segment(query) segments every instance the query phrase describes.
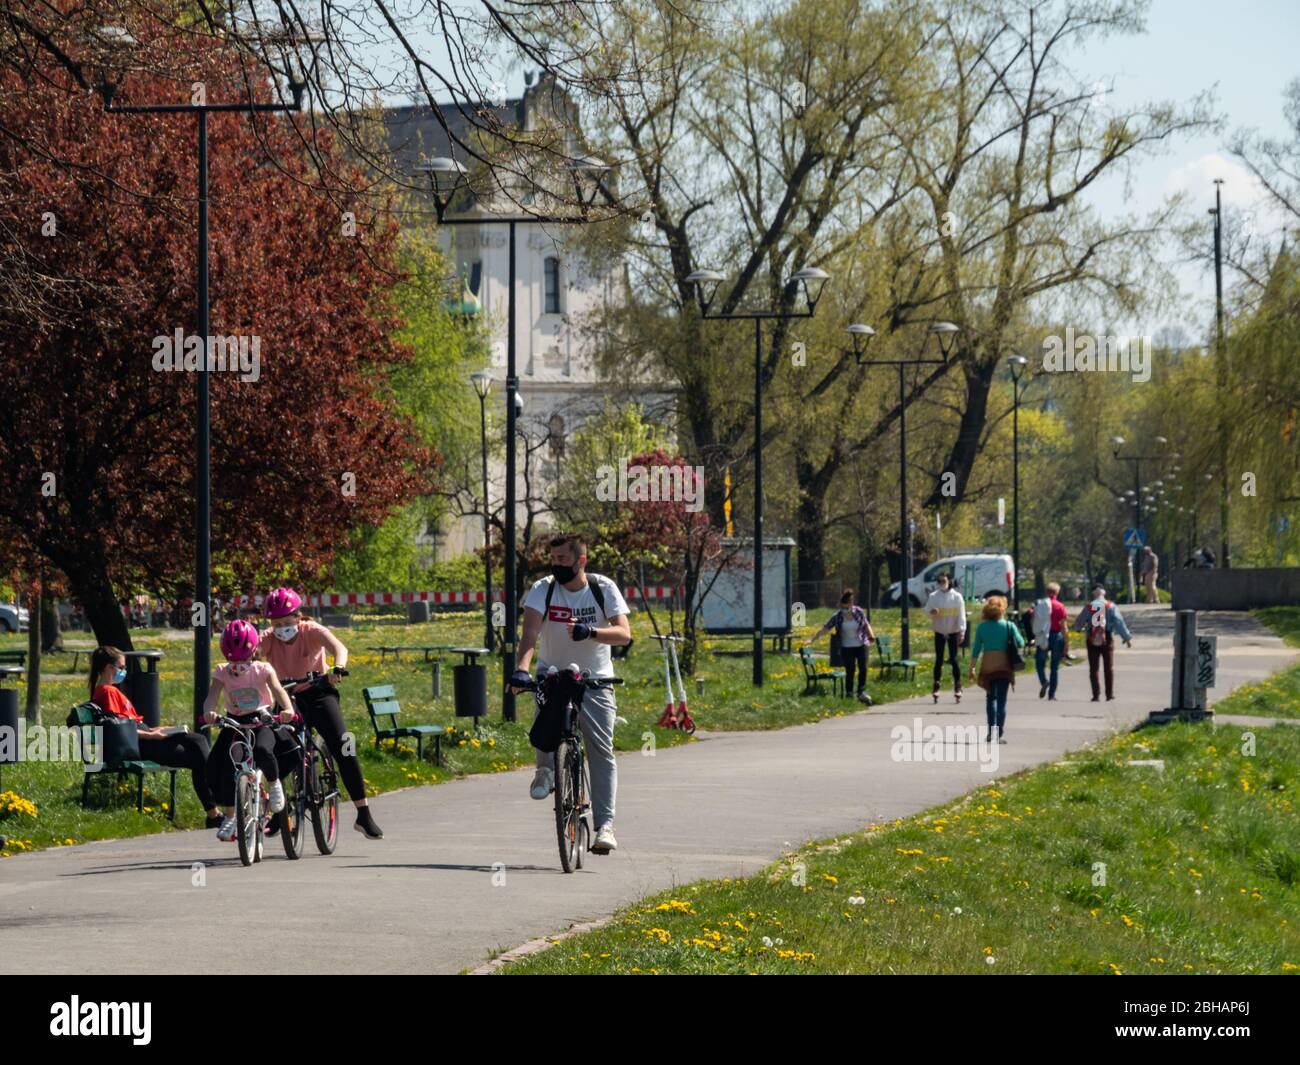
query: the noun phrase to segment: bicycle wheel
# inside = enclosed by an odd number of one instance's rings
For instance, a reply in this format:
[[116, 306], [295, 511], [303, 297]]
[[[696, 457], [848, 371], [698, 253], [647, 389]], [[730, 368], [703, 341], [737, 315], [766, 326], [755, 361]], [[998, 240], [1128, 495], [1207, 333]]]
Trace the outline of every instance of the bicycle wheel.
[[300, 761], [284, 779], [286, 798], [285, 806], [279, 817], [280, 833], [286, 856], [291, 860], [298, 860], [302, 855], [303, 849], [304, 816], [306, 811], [307, 797], [302, 765]]
[[555, 753], [555, 809], [557, 836], [562, 868], [565, 873], [572, 873], [579, 865], [581, 784], [580, 751], [576, 740], [563, 740]]
[[256, 782], [251, 774], [241, 773], [236, 780], [236, 795], [235, 814], [238, 846], [241, 863], [245, 866], [251, 865], [255, 859], [258, 833]]
[[331, 854], [335, 849], [338, 837], [338, 785], [337, 774], [329, 751], [314, 744], [311, 754], [312, 778], [312, 792], [311, 813], [315, 842], [321, 854]]

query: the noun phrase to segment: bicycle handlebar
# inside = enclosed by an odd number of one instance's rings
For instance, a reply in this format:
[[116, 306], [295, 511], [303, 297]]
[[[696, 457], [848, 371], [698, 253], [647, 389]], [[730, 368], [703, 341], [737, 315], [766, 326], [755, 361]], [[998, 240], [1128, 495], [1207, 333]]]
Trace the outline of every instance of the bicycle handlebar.
[[[585, 677], [581, 678], [584, 689], [589, 690], [623, 684], [625, 679], [617, 677]], [[537, 679], [531, 679], [526, 683], [512, 683], [509, 685], [523, 691], [540, 691], [540, 685]]]

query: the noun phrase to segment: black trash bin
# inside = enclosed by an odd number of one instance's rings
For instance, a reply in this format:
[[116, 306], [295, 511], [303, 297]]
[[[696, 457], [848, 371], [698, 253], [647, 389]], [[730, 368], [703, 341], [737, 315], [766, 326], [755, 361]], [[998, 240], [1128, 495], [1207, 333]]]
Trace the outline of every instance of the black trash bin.
[[487, 715], [487, 698], [486, 667], [478, 664], [478, 656], [489, 653], [486, 648], [452, 648], [454, 652], [464, 654], [465, 663], [453, 667], [453, 684], [455, 713], [457, 717], [473, 717], [477, 728], [477, 719]]
[[121, 687], [124, 693], [144, 720], [145, 727], [159, 728], [161, 715], [160, 680], [157, 668], [163, 652], [158, 650], [123, 652], [126, 661], [127, 676]]
[[430, 604], [426, 601], [414, 601], [408, 603], [408, 624], [427, 623], [430, 619]]
[[11, 665], [0, 665], [0, 765], [17, 763], [22, 760], [19, 738], [19, 706], [17, 687], [8, 687], [5, 682], [11, 680], [17, 682], [23, 671], [22, 667]]

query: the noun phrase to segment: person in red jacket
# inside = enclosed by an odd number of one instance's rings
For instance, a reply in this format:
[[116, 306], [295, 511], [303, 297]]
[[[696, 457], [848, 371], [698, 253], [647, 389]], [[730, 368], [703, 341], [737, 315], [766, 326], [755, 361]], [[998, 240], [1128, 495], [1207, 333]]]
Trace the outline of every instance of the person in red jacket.
[[195, 792], [207, 815], [206, 828], [218, 827], [222, 819], [207, 782], [206, 766], [210, 750], [208, 740], [200, 734], [145, 726], [142, 718], [126, 695], [113, 685], [125, 680], [125, 657], [121, 651], [111, 646], [102, 646], [92, 651], [89, 678], [91, 701], [107, 714], [138, 722], [139, 751], [142, 758], [170, 768], [190, 769]]

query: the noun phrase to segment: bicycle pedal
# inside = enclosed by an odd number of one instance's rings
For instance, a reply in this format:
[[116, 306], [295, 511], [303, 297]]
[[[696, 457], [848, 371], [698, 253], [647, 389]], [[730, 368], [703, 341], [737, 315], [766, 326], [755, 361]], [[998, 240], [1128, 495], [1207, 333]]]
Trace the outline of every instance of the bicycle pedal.
[[593, 845], [588, 848], [588, 853], [603, 856], [611, 853], [611, 849], [606, 847], [597, 847]]

